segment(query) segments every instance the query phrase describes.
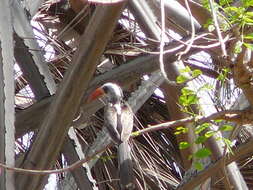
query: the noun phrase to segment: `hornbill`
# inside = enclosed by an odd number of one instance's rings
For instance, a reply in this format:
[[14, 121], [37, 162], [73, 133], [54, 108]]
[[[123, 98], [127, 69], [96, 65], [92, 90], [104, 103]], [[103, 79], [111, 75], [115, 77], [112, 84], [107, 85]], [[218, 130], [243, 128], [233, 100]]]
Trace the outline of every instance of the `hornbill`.
[[118, 158], [119, 172], [121, 190], [122, 189], [126, 190], [130, 189], [134, 189], [133, 172], [133, 166], [131, 158], [131, 154], [130, 147], [128, 143], [129, 138], [133, 128], [133, 113], [130, 107], [123, 99], [123, 93], [121, 88], [117, 84], [111, 83], [107, 83], [96, 89], [91, 95], [89, 99], [92, 100], [101, 96], [105, 94], [107, 101], [106, 105], [104, 109], [104, 126], [106, 127], [111, 138], [118, 146]]

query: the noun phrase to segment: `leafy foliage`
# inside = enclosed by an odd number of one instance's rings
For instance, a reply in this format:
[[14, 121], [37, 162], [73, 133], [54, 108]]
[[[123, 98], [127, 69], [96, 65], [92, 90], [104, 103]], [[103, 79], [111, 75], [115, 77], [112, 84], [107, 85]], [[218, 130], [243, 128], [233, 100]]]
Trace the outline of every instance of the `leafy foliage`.
[[195, 157], [200, 159], [205, 158], [211, 155], [211, 151], [207, 148], [202, 148], [198, 150], [194, 155]]

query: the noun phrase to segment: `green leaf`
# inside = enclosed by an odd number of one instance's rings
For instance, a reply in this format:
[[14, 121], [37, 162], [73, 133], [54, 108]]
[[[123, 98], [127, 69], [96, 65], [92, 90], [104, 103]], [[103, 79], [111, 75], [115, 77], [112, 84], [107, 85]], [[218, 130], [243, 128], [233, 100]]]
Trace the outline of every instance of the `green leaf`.
[[242, 49], [242, 42], [240, 41], [238, 41], [235, 46], [234, 51], [237, 55], [238, 54], [241, 53]]
[[249, 33], [251, 34], [247, 34], [245, 37], [244, 35], [244, 39], [246, 39], [253, 40], [253, 33]]
[[201, 0], [201, 5], [202, 3], [203, 7], [209, 10], [210, 10], [210, 8], [209, 1], [207, 0]]
[[215, 131], [209, 131], [205, 133], [205, 137], [207, 138], [210, 138], [212, 136], [217, 132]]
[[193, 70], [192, 75], [194, 78], [197, 77], [202, 74], [202, 71], [198, 69], [194, 69], [196, 70]]
[[194, 168], [199, 171], [203, 170], [204, 168], [203, 164], [200, 162], [196, 161], [195, 163], [194, 161]]
[[245, 23], [245, 25], [252, 26], [253, 26], [253, 22], [249, 22]]
[[184, 67], [186, 68], [180, 69], [179, 68], [179, 72], [182, 73], [190, 73], [191, 72], [191, 68], [188, 66]]
[[223, 68], [222, 70], [226, 75], [232, 70], [230, 68]]
[[204, 123], [200, 125], [198, 125], [195, 129], [195, 134], [199, 134], [200, 133], [204, 130], [210, 126], [210, 123]]
[[134, 132], [133, 132], [130, 134], [134, 137], [141, 135], [140, 134], [140, 132], [136, 131]]
[[184, 106], [188, 106], [198, 103], [198, 98], [195, 94], [193, 95], [181, 95], [179, 98], [179, 103]]
[[177, 127], [175, 132], [173, 133], [176, 135], [182, 134], [183, 133], [184, 134], [188, 132], [188, 128], [181, 126], [179, 127]]
[[203, 149], [199, 149], [195, 154], [195, 158], [196, 157], [201, 159], [207, 157], [211, 155], [211, 151], [207, 148], [201, 148]]
[[187, 87], [185, 87], [181, 89], [182, 96], [183, 95], [190, 95], [197, 94], [195, 92]]
[[181, 91], [182, 95], [179, 98], [179, 103], [184, 106], [186, 106], [184, 107], [188, 106], [198, 103], [199, 98], [197, 97], [196, 92], [192, 90], [187, 87], [185, 87], [181, 89]]
[[225, 5], [230, 6], [228, 5], [234, 1], [232, 0], [219, 0], [219, 5], [224, 6]]
[[241, 0], [241, 2], [242, 2], [244, 7], [249, 8], [247, 7], [253, 6], [253, 0]]
[[253, 51], [253, 44], [247, 43], [243, 43], [244, 46], [248, 48], [252, 51]]
[[222, 72], [218, 74], [220, 75], [217, 77], [217, 80], [222, 81], [224, 81], [226, 77], [225, 76]]
[[221, 70], [223, 71], [221, 73], [220, 71], [218, 78], [217, 76], [217, 80], [224, 81], [225, 80], [227, 76], [230, 71], [230, 69], [229, 68], [225, 68]]
[[247, 11], [245, 15], [247, 16], [245, 17], [253, 17], [253, 12], [249, 11], [248, 12]]
[[187, 97], [185, 95], [181, 95], [179, 98], [179, 103], [184, 106], [187, 106], [186, 101], [187, 103]]
[[180, 150], [185, 149], [189, 147], [190, 147], [190, 143], [186, 142], [180, 142], [179, 144], [179, 148]]
[[189, 101], [187, 101], [188, 105], [196, 104], [198, 102], [198, 98], [197, 95], [193, 94], [195, 95], [189, 95], [187, 100]]
[[188, 160], [192, 160], [193, 159], [193, 155], [191, 153], [188, 157]]
[[245, 11], [245, 8], [241, 7], [230, 6], [225, 8], [224, 7], [224, 11], [228, 14], [230, 14], [230, 16], [235, 15], [239, 17], [240, 16], [242, 16]]
[[196, 144], [200, 144], [205, 142], [207, 138], [204, 136], [198, 136], [196, 140], [195, 141]]
[[228, 139], [226, 138], [222, 138], [223, 141], [226, 145], [230, 153], [233, 154], [232, 146], [232, 142]]
[[189, 78], [187, 76], [183, 75], [179, 75], [178, 77], [177, 75], [176, 82], [180, 84], [185, 82], [189, 80]]
[[244, 20], [245, 24], [248, 24], [249, 25], [253, 23], [253, 19], [246, 17], [244, 17], [243, 22]]
[[230, 125], [222, 125], [219, 129], [219, 130], [224, 131], [232, 131], [234, 127]]
[[221, 119], [216, 119], [218, 120], [214, 120], [214, 122], [219, 123], [224, 121]]

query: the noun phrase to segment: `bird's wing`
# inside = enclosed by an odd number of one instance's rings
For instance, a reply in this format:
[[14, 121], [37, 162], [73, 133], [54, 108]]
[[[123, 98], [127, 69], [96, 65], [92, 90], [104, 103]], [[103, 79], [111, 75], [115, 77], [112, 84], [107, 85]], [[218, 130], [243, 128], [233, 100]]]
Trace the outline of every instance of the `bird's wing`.
[[120, 132], [119, 130], [121, 141], [123, 142], [129, 139], [130, 136], [133, 128], [133, 113], [131, 108], [127, 103], [123, 103], [125, 104], [122, 104], [122, 110], [121, 117], [120, 121], [121, 121], [122, 130]]
[[117, 144], [121, 143], [119, 131], [118, 133], [117, 129], [117, 124], [118, 126], [117, 119], [117, 113], [116, 108], [110, 105], [106, 105], [104, 109], [104, 124], [108, 131], [110, 136], [111, 136], [112, 140], [116, 142]]

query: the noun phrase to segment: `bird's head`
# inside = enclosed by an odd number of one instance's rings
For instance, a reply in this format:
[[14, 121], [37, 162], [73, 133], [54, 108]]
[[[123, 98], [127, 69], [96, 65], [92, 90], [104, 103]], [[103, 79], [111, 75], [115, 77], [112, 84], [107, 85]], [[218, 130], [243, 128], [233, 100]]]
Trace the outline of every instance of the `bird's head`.
[[98, 88], [89, 96], [89, 100], [93, 100], [98, 98], [104, 95], [105, 95], [108, 101], [109, 102], [113, 104], [120, 102], [123, 98], [123, 94], [122, 90], [117, 84], [113, 83], [105, 83], [105, 84]]

